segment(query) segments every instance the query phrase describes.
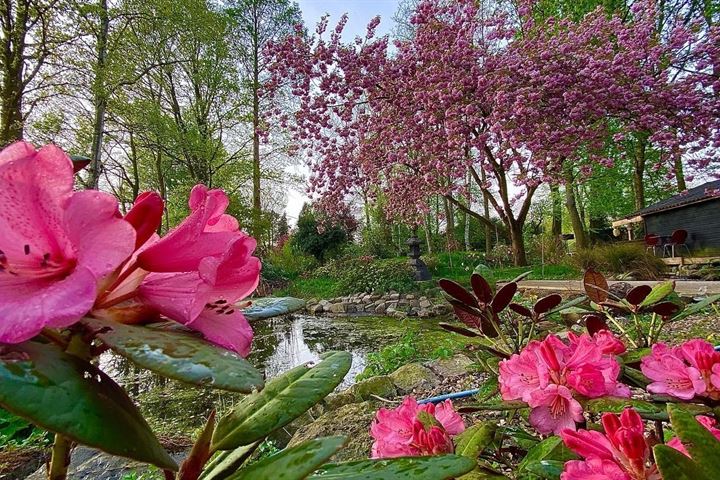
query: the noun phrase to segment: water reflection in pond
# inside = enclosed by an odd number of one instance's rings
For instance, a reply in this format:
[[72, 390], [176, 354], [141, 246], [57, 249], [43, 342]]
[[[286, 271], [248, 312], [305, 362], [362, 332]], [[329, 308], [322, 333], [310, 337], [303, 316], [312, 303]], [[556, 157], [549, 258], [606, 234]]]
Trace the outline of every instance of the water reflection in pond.
[[[252, 353], [248, 359], [257, 368], [265, 373], [266, 378], [272, 378], [298, 365], [319, 360], [320, 354], [332, 350], [341, 350], [351, 352], [353, 358], [351, 370], [339, 388], [344, 388], [354, 383], [355, 378], [365, 367], [367, 354], [396, 341], [409, 331], [417, 331], [420, 335], [433, 334], [441, 330], [435, 321], [425, 320], [403, 320], [381, 317], [359, 317], [333, 318], [298, 315], [263, 320], [252, 323], [255, 334]], [[203, 424], [205, 418], [214, 407], [224, 412], [242, 395], [210, 389], [199, 389], [176, 382], [137, 368], [125, 359], [108, 353], [101, 357], [102, 367], [126, 389], [139, 402], [144, 414], [148, 415], [153, 428], [185, 431], [190, 432]]]
[[[407, 327], [407, 323], [396, 319], [369, 317], [330, 318], [307, 316], [295, 316], [288, 318], [278, 318], [266, 320], [254, 324], [255, 336], [253, 351], [249, 359], [257, 368], [264, 370], [266, 377], [271, 378], [300, 364], [318, 361], [321, 353], [332, 350], [339, 350], [351, 352], [353, 358], [352, 367], [340, 388], [353, 384], [355, 376], [362, 372], [366, 363], [366, 357], [369, 352], [375, 351], [392, 342], [402, 335]], [[422, 330], [438, 328], [434, 322], [412, 322], [422, 326]]]

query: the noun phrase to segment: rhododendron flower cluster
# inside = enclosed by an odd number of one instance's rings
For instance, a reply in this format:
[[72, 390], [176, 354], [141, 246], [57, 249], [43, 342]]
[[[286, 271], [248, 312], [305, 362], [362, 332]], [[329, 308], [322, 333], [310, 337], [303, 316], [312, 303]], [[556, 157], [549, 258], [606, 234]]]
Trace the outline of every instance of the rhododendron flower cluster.
[[632, 409], [625, 409], [620, 416], [610, 413], [603, 414], [601, 420], [605, 433], [591, 430], [564, 430], [560, 435], [567, 447], [585, 459], [566, 462], [561, 480], [660, 480], [661, 478], [656, 466], [650, 462], [650, 448], [644, 436], [644, 425], [638, 413]]
[[383, 408], [378, 411], [370, 429], [371, 434], [375, 441], [372, 447], [372, 458], [385, 458], [407, 456], [420, 456], [453, 453], [454, 448], [451, 436], [456, 435], [464, 431], [465, 427], [463, 420], [454, 410], [451, 401], [447, 400], [436, 405], [430, 403], [421, 405], [412, 397], [406, 397], [398, 408], [392, 410]]
[[58, 328], [68, 327], [87, 315], [128, 323], [148, 323], [163, 315], [202, 333], [210, 341], [244, 355], [249, 353], [253, 330], [234, 304], [251, 293], [259, 281], [260, 261], [252, 255], [256, 241], [240, 231], [237, 221], [224, 213], [230, 201], [223, 192], [198, 185], [192, 189], [189, 201], [191, 213], [180, 225], [161, 238], [157, 234], [165, 205], [159, 195], [149, 192], [141, 194], [124, 219], [119, 213], [117, 199], [96, 190], [73, 191], [73, 166], [68, 156], [55, 146], [47, 146], [38, 151], [28, 143], [18, 142], [0, 152], [0, 319], [0, 343], [18, 343], [34, 337], [45, 327]]
[[647, 388], [651, 393], [665, 394], [688, 401], [696, 396], [706, 397], [715, 400], [720, 399], [720, 355], [709, 342], [699, 339], [693, 339], [677, 347], [671, 348], [663, 343], [653, 344], [651, 354], [643, 358], [641, 362], [641, 369], [644, 375], [653, 381]]
[[523, 351], [500, 363], [499, 382], [503, 400], [522, 400], [531, 407], [530, 422], [541, 434], [558, 433], [566, 429], [575, 429], [575, 423], [584, 420], [582, 407], [573, 395], [578, 394], [591, 398], [609, 395], [628, 397], [630, 393], [627, 387], [617, 381], [621, 367], [612, 354], [620, 350], [622, 343], [607, 331], [592, 337], [586, 334], [571, 337], [569, 345], [553, 334], [541, 341], [531, 341]]

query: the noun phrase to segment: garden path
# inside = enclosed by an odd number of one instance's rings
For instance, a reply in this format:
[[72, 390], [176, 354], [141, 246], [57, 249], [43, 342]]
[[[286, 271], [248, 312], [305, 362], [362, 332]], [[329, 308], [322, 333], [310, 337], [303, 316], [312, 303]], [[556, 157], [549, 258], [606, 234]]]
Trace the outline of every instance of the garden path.
[[[547, 290], [559, 293], [580, 293], [584, 291], [582, 280], [527, 280], [520, 282], [519, 286], [521, 289], [542, 290]], [[687, 296], [720, 294], [720, 281], [676, 280], [676, 292], [681, 295]], [[653, 281], [627, 281], [627, 283], [633, 286], [647, 284], [652, 286], [661, 282]], [[608, 284], [620, 283], [620, 281], [609, 281]]]

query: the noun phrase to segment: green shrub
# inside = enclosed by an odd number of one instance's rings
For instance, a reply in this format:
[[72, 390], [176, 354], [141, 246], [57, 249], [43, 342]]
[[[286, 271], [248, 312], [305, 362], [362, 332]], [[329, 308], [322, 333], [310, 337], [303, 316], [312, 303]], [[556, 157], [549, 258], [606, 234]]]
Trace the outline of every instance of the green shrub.
[[313, 256], [304, 254], [291, 246], [288, 241], [283, 247], [275, 251], [270, 252], [263, 260], [263, 278], [270, 280], [294, 280], [312, 270], [316, 267], [317, 261]]
[[18, 417], [3, 409], [0, 409], [0, 449], [11, 447], [21, 448], [33, 446], [45, 446], [50, 444], [52, 437], [50, 433], [36, 427], [32, 424], [23, 419]]
[[406, 292], [412, 290], [414, 285], [414, 271], [405, 258], [383, 259], [377, 259], [367, 256], [348, 257], [332, 261], [316, 270], [314, 276], [331, 278], [337, 282], [337, 290], [342, 294], [348, 294], [360, 292], [366, 292], [385, 293], [392, 290], [400, 292]]
[[663, 261], [646, 250], [642, 244], [625, 242], [597, 246], [584, 250], [579, 251], [572, 257], [574, 265], [584, 270], [590, 268], [600, 271], [620, 275], [631, 275], [636, 278], [649, 280], [656, 279], [662, 275], [666, 267]]

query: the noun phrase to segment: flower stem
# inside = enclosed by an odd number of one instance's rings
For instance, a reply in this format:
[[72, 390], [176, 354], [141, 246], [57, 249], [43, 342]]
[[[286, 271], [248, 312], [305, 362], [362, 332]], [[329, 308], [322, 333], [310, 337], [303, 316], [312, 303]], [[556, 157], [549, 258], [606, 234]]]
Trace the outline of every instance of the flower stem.
[[638, 348], [638, 347], [637, 343], [633, 340], [626, 330], [620, 325], [614, 317], [608, 314], [606, 314], [607, 317], [616, 328], [624, 335], [634, 348]]
[[48, 473], [48, 480], [65, 480], [67, 477], [67, 472], [70, 461], [70, 455], [72, 447], [72, 443], [70, 439], [56, 432], [52, 449], [50, 465]]
[[105, 309], [121, 303], [127, 300], [129, 300], [137, 296], [137, 291], [133, 291], [123, 295], [122, 295], [106, 302], [98, 305], [97, 304], [95, 308], [99, 310]]

